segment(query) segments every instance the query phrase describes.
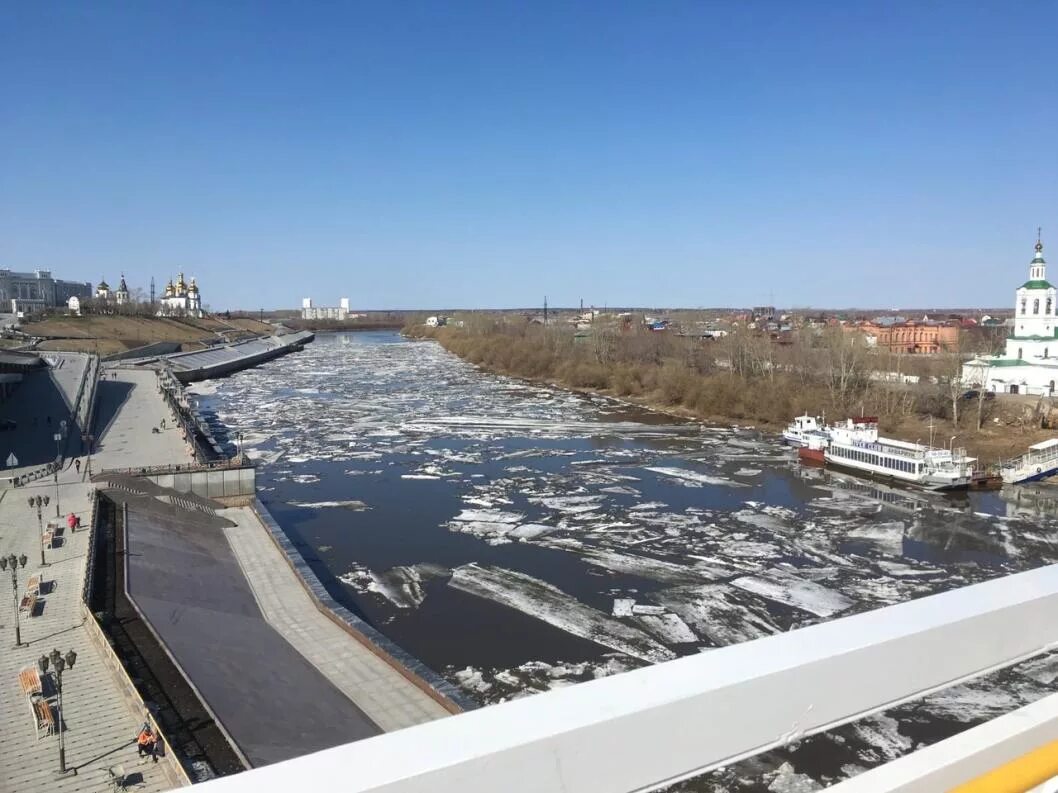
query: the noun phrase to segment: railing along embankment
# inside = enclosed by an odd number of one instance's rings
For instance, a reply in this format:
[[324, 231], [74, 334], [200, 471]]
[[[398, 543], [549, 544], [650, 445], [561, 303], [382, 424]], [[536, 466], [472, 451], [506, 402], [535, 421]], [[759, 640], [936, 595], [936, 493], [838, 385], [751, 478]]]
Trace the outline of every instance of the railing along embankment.
[[183, 431], [183, 439], [190, 447], [196, 463], [205, 464], [215, 455], [216, 445], [208, 428], [196, 414], [182, 382], [175, 377], [168, 362], [164, 362], [156, 371], [158, 390]]

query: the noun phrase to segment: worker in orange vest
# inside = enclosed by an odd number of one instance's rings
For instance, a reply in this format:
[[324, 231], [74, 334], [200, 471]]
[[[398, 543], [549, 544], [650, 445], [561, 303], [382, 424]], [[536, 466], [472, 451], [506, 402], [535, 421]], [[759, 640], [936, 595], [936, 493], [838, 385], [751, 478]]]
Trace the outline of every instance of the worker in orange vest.
[[156, 739], [149, 726], [145, 725], [138, 736], [137, 740], [139, 756], [149, 755], [157, 763], [157, 757], [155, 751]]

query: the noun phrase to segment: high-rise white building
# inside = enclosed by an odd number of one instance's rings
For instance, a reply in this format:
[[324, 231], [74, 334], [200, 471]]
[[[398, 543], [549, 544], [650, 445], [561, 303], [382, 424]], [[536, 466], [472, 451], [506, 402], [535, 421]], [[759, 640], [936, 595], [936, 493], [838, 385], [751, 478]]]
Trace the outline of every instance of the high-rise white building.
[[340, 320], [344, 320], [349, 317], [350, 309], [350, 302], [349, 298], [341, 298], [337, 307], [314, 307], [313, 302], [311, 298], [303, 298], [301, 315], [302, 319], [311, 320], [327, 319]]

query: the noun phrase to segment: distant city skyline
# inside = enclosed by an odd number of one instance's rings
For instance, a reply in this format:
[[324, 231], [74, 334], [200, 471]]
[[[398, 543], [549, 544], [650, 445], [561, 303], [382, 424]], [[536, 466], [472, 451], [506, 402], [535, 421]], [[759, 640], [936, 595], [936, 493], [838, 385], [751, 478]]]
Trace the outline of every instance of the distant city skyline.
[[1043, 226], [1044, 255], [1058, 263], [1058, 73], [1053, 35], [1058, 6], [1050, 3], [835, 4], [766, 2], [715, 4], [514, 3], [308, 5], [192, 2], [180, 5], [12, 6], [1, 38], [6, 122], [0, 126], [0, 269], [49, 270], [58, 278], [87, 281], [126, 279], [145, 292], [179, 270], [198, 279], [213, 310], [298, 308], [306, 296], [326, 307], [348, 295], [353, 309], [497, 308], [584, 304], [675, 307], [773, 305], [865, 308], [1007, 306], [1033, 255], [1037, 226]]

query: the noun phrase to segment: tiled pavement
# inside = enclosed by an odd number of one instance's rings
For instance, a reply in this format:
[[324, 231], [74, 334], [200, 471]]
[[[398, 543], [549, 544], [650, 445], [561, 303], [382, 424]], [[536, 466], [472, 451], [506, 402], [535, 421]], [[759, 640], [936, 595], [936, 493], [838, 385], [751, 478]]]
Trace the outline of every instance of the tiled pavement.
[[[0, 572], [0, 715], [0, 789], [2, 793], [110, 791], [107, 768], [119, 765], [142, 781], [134, 788], [145, 793], [170, 789], [163, 765], [138, 760], [135, 741], [143, 717], [130, 709], [84, 623], [81, 600], [88, 532], [66, 533], [62, 546], [45, 552], [48, 566], [41, 568], [36, 511], [27, 507], [27, 497], [45, 494], [54, 499], [54, 483], [47, 479], [23, 488], [0, 491], [0, 554], [27, 554], [28, 565], [17, 574], [20, 594], [29, 576], [41, 572], [48, 583], [36, 616], [21, 618], [23, 647], [14, 648], [14, 617], [10, 571]], [[92, 461], [95, 468], [191, 461], [176, 430], [152, 434], [149, 427], [158, 425], [168, 411], [153, 385], [154, 373], [122, 371], [109, 389], [101, 389], [98, 453]], [[58, 777], [58, 739], [55, 734], [37, 739], [26, 696], [18, 685], [18, 671], [53, 649], [77, 651], [76, 666], [64, 674], [64, 716], [67, 766], [78, 773]], [[90, 486], [69, 461], [59, 477], [62, 513], [75, 512], [87, 523], [90, 504]], [[54, 521], [54, 502], [45, 510]]]

